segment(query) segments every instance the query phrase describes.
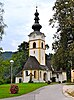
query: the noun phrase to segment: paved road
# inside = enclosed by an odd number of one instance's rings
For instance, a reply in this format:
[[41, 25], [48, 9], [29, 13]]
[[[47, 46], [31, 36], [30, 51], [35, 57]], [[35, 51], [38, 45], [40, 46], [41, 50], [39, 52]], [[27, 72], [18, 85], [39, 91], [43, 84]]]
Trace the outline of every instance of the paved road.
[[74, 100], [74, 99], [73, 99], [69, 97], [64, 96], [62, 91], [63, 85], [62, 84], [58, 84], [56, 85], [52, 85], [43, 87], [31, 93], [17, 97], [10, 98], [4, 99], [0, 99], [3, 100]]

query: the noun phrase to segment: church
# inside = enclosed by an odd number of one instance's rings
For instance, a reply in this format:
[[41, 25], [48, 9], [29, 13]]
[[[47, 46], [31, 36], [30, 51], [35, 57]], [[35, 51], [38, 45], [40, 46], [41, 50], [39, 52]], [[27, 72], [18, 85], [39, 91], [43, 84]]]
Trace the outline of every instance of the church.
[[42, 27], [39, 23], [39, 14], [37, 8], [36, 9], [35, 16], [34, 20], [35, 20], [34, 24], [32, 26], [33, 32], [32, 32], [28, 35], [29, 39], [29, 57], [23, 68], [23, 70], [17, 74], [15, 81], [17, 83], [24, 82], [22, 83], [31, 82], [44, 82], [51, 81], [52, 75], [53, 75], [52, 73], [52, 69], [49, 61], [46, 61], [45, 56], [45, 37], [46, 37], [44, 33], [40, 32], [40, 30]]

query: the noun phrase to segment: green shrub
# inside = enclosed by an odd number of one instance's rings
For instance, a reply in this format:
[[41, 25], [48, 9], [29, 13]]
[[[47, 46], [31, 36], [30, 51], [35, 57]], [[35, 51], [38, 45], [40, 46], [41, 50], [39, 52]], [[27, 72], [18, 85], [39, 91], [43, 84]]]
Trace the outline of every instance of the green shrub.
[[5, 83], [3, 81], [3, 80], [0, 80], [0, 85]]
[[5, 84], [9, 84], [10, 83], [10, 79], [6, 79], [4, 82]]

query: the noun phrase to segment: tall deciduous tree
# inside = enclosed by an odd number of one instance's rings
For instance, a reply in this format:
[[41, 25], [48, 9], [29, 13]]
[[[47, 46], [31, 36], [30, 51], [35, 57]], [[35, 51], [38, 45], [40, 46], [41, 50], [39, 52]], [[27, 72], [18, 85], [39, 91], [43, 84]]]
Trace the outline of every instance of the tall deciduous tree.
[[55, 39], [60, 41], [57, 41], [56, 45], [59, 47], [60, 45], [67, 46], [68, 44], [68, 40], [73, 39], [74, 41], [74, 0], [56, 0], [55, 4], [53, 8], [53, 9], [55, 12], [52, 19], [49, 20], [51, 21], [49, 21], [51, 26], [52, 23], [52, 27], [54, 27], [56, 22], [57, 24], [57, 31], [55, 35], [54, 34], [54, 38], [57, 38]]
[[[3, 14], [4, 12], [3, 5], [0, 1], [0, 42], [2, 40], [2, 36], [4, 33], [4, 29], [6, 25], [3, 20]], [[3, 77], [3, 73], [4, 67], [2, 66], [3, 64], [2, 65], [3, 59], [1, 54], [2, 48], [0, 46], [0, 80], [2, 83]]]
[[6, 25], [3, 20], [3, 14], [4, 12], [3, 5], [0, 1], [0, 41], [2, 38], [3, 33], [4, 35], [4, 29]]
[[[59, 63], [61, 58], [61, 62], [62, 66], [66, 66], [64, 67], [68, 68], [68, 61], [72, 59], [70, 58], [69, 54], [70, 56], [70, 51], [69, 46], [73, 43], [74, 39], [74, 0], [56, 0], [55, 4], [53, 8], [53, 9], [55, 12], [52, 19], [49, 20], [50, 24], [51, 26], [52, 24], [52, 28], [57, 27], [57, 31], [54, 35], [54, 38], [55, 40], [52, 46], [53, 46], [54, 51], [55, 49], [56, 54], [55, 57], [58, 53], [58, 57]], [[74, 45], [72, 45], [73, 47], [74, 49]], [[62, 52], [62, 56], [61, 54]], [[56, 25], [58, 26], [55, 26]], [[56, 60], [56, 57], [55, 58]]]

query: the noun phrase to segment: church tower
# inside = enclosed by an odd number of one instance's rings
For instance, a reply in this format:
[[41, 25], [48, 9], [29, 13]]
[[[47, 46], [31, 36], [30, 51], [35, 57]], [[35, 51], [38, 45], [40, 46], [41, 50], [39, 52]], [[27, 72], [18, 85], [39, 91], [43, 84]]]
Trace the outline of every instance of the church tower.
[[34, 25], [33, 23], [32, 28], [34, 31], [28, 35], [29, 37], [29, 56], [35, 56], [38, 61], [41, 65], [45, 65], [45, 37], [44, 33], [40, 32], [40, 30], [42, 27], [39, 23], [39, 14], [37, 10], [37, 8], [36, 6], [36, 11], [34, 15], [35, 15], [34, 21], [35, 19]]

